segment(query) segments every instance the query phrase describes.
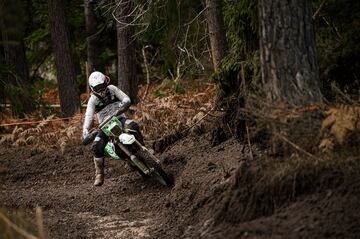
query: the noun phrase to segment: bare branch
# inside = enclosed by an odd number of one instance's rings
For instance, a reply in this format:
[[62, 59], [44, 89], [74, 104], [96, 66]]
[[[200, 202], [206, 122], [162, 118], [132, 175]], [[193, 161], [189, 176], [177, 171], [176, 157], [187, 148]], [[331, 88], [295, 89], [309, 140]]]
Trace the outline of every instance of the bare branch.
[[45, 233], [43, 221], [43, 215], [41, 207], [36, 207], [36, 219], [38, 227], [39, 237], [39, 239], [45, 239], [46, 237], [45, 238]]
[[203, 12], [207, 10], [208, 7], [206, 7], [198, 13], [192, 20], [187, 23], [184, 24], [186, 25], [190, 25], [201, 16]]
[[142, 52], [144, 60], [145, 67], [146, 71], [146, 75], [147, 83], [143, 98], [142, 100], [146, 100], [145, 99], [147, 95], [150, 84], [150, 79], [148, 66], [148, 62], [146, 56], [145, 49], [150, 47], [151, 46], [147, 45], [142, 48]]
[[252, 148], [250, 140], [249, 131], [247, 124], [246, 123], [247, 138], [248, 143], [249, 147], [250, 155], [252, 161], [254, 159], [253, 155]]
[[18, 233], [27, 239], [40, 239], [36, 237], [27, 232], [19, 227], [8, 219], [5, 215], [0, 212], [0, 218], [9, 226]]
[[323, 1], [320, 5], [316, 12], [313, 14], [312, 19], [315, 20], [317, 16], [320, 12], [322, 8], [327, 0], [323, 0]]
[[280, 134], [276, 134], [278, 137], [293, 147], [297, 150], [303, 153], [311, 158], [315, 159], [316, 160], [324, 160], [321, 158], [317, 157], [310, 153], [306, 151], [294, 143], [289, 140], [284, 136]]

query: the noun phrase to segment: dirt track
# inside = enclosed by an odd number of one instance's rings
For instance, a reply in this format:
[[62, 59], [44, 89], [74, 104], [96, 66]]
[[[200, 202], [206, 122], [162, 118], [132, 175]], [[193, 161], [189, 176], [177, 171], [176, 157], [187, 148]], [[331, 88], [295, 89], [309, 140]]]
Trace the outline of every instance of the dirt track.
[[1, 183], [0, 206], [10, 211], [20, 209], [31, 213], [37, 205], [44, 209], [45, 226], [50, 238], [226, 238], [357, 238], [360, 234], [360, 192], [359, 159], [350, 160], [343, 163], [327, 163], [316, 167], [310, 163], [305, 165], [280, 161], [275, 163], [260, 159], [259, 149], [253, 148], [256, 160], [250, 160], [248, 147], [240, 144], [234, 139], [213, 147], [204, 139], [188, 137], [175, 143], [160, 156], [165, 169], [175, 177], [175, 186], [169, 189], [150, 181], [144, 181], [136, 173], [125, 167], [123, 163], [113, 160], [107, 161], [105, 184], [98, 188], [92, 187], [94, 170], [89, 149], [83, 146], [75, 146], [66, 149], [64, 155], [55, 150], [46, 153], [27, 148], [15, 149], [2, 148], [0, 155], [0, 177]]

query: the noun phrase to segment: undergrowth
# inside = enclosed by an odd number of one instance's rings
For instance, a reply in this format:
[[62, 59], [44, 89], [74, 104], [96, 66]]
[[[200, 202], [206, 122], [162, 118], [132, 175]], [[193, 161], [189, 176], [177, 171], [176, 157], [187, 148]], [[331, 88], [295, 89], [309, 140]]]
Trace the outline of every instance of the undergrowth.
[[[184, 92], [177, 94], [172, 87], [168, 87], [163, 85], [157, 86], [151, 86], [145, 99], [136, 105], [131, 106], [130, 110], [126, 113], [129, 118], [138, 122], [140, 126], [146, 142], [158, 140], [166, 135], [186, 129], [191, 121], [197, 114], [209, 111], [212, 107], [215, 94], [215, 85], [206, 83], [200, 80], [189, 83], [185, 82], [183, 84]], [[70, 144], [80, 144], [83, 119], [83, 113], [79, 113], [72, 118], [63, 120], [55, 115], [51, 115], [45, 118], [30, 117], [23, 119], [5, 118], [2, 115], [2, 124], [6, 123], [10, 123], [10, 125], [1, 127], [2, 134], [0, 140], [0, 144], [11, 147], [28, 146], [35, 147], [41, 151], [46, 151], [52, 149], [60, 149], [63, 153], [66, 146]], [[144, 97], [145, 87], [141, 87], [139, 93], [141, 99]], [[11, 123], [20, 124], [18, 125], [11, 125]], [[34, 124], [28, 124], [31, 122], [37, 122]], [[156, 93], [162, 91], [161, 95]]]

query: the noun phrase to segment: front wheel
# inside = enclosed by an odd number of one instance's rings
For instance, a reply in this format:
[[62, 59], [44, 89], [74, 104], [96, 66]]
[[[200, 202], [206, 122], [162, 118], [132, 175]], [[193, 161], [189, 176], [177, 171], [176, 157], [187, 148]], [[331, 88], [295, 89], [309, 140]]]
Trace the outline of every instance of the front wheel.
[[152, 172], [151, 171], [151, 176], [155, 179], [161, 184], [165, 186], [169, 187], [173, 185], [173, 181], [171, 179], [167, 174], [162, 168], [159, 162], [160, 162], [155, 156], [147, 150], [144, 150], [140, 149], [136, 154], [136, 156], [144, 161], [144, 162], [149, 168]]

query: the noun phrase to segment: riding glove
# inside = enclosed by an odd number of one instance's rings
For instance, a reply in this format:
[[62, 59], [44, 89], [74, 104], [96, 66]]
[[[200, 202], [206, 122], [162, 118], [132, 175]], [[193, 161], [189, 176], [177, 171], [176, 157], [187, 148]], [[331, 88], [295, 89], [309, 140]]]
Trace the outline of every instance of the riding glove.
[[87, 129], [83, 129], [83, 133], [82, 134], [84, 140], [89, 134], [89, 131]]

